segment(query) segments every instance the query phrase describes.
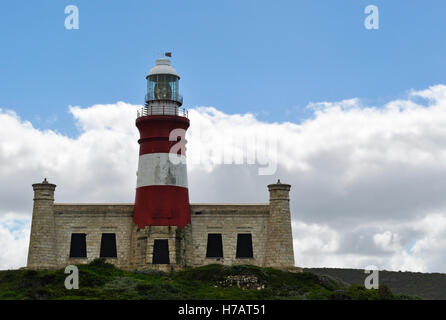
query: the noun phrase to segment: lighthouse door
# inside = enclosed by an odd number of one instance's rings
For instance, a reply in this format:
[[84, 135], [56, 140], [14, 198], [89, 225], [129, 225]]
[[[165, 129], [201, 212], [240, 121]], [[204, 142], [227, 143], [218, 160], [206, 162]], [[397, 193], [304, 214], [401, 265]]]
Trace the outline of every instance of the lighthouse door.
[[168, 240], [166, 239], [156, 239], [155, 241], [154, 239], [153, 255], [152, 264], [169, 264], [170, 262], [169, 255]]

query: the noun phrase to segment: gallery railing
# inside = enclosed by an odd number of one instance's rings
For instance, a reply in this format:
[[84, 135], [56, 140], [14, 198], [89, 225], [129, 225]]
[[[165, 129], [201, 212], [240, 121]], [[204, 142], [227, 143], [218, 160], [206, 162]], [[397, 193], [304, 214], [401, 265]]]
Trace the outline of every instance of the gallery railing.
[[137, 115], [138, 119], [140, 117], [154, 115], [171, 115], [184, 117], [188, 118], [188, 112], [185, 108], [181, 108], [176, 106], [146, 106], [137, 111]]

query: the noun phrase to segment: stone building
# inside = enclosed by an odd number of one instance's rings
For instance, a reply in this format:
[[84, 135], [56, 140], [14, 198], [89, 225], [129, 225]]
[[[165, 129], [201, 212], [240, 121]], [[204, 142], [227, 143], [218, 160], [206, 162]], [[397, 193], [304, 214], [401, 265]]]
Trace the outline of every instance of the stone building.
[[290, 185], [278, 182], [268, 186], [270, 196], [269, 203], [259, 204], [190, 204], [187, 186], [187, 174], [184, 147], [184, 136], [189, 124], [186, 110], [180, 108], [182, 101], [178, 85], [180, 78], [168, 59], [159, 59], [148, 75], [148, 92], [144, 108], [138, 113], [136, 124], [141, 134], [135, 203], [124, 204], [106, 203], [100, 204], [54, 203], [56, 185], [45, 180], [41, 183], [33, 184], [34, 200], [32, 223], [27, 267], [32, 269], [60, 268], [70, 264], [87, 263], [98, 257], [103, 257], [120, 268], [130, 270], [159, 269], [168, 271], [214, 263], [229, 265], [244, 264], [282, 268], [294, 267], [294, 259], [289, 200]]

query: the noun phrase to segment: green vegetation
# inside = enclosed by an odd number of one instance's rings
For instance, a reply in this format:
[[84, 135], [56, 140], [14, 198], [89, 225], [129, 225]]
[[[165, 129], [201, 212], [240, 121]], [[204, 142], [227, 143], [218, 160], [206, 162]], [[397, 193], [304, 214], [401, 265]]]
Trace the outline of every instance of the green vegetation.
[[18, 270], [0, 271], [0, 299], [151, 299], [268, 299], [363, 299], [367, 300], [384, 299], [407, 299], [411, 297], [395, 295], [385, 286], [377, 290], [368, 290], [358, 285], [350, 286], [329, 276], [319, 276], [310, 272], [297, 273], [287, 272], [270, 268], [263, 268], [245, 265], [234, 266], [210, 265], [178, 272], [166, 273], [154, 270], [129, 272], [118, 269], [111, 264], [105, 263], [104, 259], [98, 259], [87, 265], [78, 265], [79, 271], [79, 290], [66, 290], [64, 284], [66, 276], [63, 269], [50, 271]]

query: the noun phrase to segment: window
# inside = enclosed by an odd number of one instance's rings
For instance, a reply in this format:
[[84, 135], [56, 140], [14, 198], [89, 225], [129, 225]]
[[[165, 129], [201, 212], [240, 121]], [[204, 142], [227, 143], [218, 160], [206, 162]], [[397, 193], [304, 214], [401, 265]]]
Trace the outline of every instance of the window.
[[113, 233], [103, 233], [102, 236], [101, 240], [100, 257], [109, 258], [116, 258], [117, 256], [116, 241], [116, 235]]
[[209, 258], [222, 258], [223, 256], [222, 235], [220, 234], [208, 234], [207, 247], [206, 257]]
[[253, 258], [252, 236], [251, 234], [238, 234], [237, 239], [236, 259], [237, 258]]
[[71, 236], [70, 253], [70, 258], [85, 258], [87, 257], [86, 248], [86, 234], [73, 233]]
[[152, 264], [169, 264], [170, 262], [169, 255], [168, 240], [166, 239], [155, 239], [154, 242], [153, 255]]

